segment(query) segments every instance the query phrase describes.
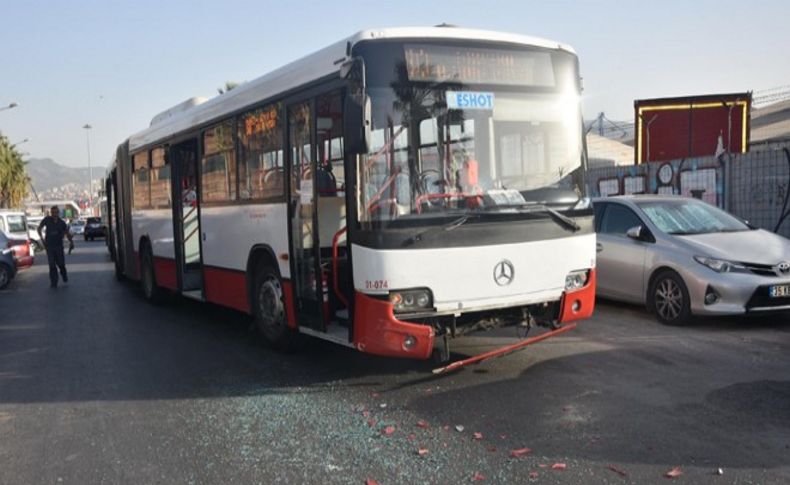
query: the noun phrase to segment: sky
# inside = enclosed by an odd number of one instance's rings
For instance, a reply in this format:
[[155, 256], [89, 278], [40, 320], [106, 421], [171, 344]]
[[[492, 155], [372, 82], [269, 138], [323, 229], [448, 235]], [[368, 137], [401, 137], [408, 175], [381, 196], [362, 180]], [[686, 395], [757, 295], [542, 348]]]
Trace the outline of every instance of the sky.
[[432, 25], [443, 23], [543, 37], [572, 45], [579, 55], [584, 86], [583, 111], [588, 120], [603, 111], [612, 120], [633, 120], [633, 99], [683, 95], [754, 91], [790, 85], [790, 27], [790, 1], [626, 1], [431, 0], [365, 1], [349, 0], [317, 1], [225, 0], [159, 1], [0, 0], [0, 107], [18, 102], [17, 108], [0, 111], [0, 131], [14, 143], [30, 139], [17, 147], [29, 158], [50, 158], [66, 166], [87, 166], [89, 153], [93, 167], [106, 168], [118, 143], [148, 126], [154, 115], [193, 96], [213, 97], [226, 81], [248, 81], [365, 28]]

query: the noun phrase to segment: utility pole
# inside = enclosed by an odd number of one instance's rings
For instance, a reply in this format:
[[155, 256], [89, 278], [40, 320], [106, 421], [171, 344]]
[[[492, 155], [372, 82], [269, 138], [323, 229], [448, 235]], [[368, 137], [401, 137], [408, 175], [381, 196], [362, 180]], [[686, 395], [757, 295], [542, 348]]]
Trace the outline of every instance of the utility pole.
[[93, 210], [92, 195], [92, 171], [91, 160], [90, 139], [89, 134], [92, 127], [90, 124], [85, 124], [83, 127], [86, 131], [87, 150], [88, 156], [89, 180], [89, 205], [91, 206], [91, 210]]

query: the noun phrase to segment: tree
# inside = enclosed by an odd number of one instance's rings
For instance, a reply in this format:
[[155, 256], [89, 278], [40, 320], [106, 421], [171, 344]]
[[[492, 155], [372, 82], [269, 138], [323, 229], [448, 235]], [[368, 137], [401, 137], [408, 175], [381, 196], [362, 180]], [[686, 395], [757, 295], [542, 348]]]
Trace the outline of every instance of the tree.
[[0, 134], [0, 208], [12, 208], [20, 206], [27, 195], [30, 179], [26, 173], [26, 167], [21, 155], [4, 135]]

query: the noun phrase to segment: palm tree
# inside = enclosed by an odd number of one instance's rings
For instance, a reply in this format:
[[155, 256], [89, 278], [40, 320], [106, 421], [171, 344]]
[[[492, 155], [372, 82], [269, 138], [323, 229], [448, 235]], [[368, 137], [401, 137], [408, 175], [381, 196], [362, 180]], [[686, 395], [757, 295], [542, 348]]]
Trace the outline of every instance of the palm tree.
[[11, 145], [6, 137], [0, 134], [0, 208], [11, 208], [20, 206], [27, 195], [30, 180], [26, 173], [26, 169], [25, 164], [20, 153]]

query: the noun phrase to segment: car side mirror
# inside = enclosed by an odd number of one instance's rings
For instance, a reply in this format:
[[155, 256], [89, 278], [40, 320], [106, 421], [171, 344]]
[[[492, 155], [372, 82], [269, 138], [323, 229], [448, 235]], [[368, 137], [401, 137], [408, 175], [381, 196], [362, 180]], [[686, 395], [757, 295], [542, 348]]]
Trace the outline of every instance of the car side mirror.
[[629, 238], [640, 241], [643, 240], [644, 230], [643, 226], [639, 225], [640, 226], [634, 226], [627, 230], [626, 235]]

